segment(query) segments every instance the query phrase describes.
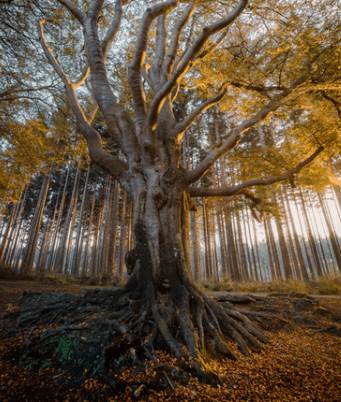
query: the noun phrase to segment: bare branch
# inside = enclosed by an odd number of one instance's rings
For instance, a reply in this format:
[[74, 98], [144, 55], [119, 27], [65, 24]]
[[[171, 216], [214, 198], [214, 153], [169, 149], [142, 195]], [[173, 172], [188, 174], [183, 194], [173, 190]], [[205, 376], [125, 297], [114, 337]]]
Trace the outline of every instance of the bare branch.
[[74, 17], [82, 23], [84, 19], [84, 13], [70, 0], [57, 0], [59, 3], [63, 5], [71, 12]]
[[216, 104], [220, 102], [223, 98], [227, 91], [226, 89], [223, 89], [219, 94], [203, 102], [196, 108], [181, 122], [176, 125], [172, 131], [171, 135], [175, 137], [176, 136], [181, 136], [193, 122], [202, 112]]
[[82, 72], [78, 78], [74, 83], [75, 88], [77, 88], [83, 84], [86, 80], [88, 76], [90, 71], [90, 67], [86, 64]]
[[171, 93], [173, 89], [181, 80], [188, 71], [193, 61], [197, 55], [202, 49], [204, 45], [211, 36], [216, 33], [231, 25], [242, 12], [248, 4], [248, 0], [240, 0], [234, 10], [226, 17], [209, 26], [204, 27], [202, 31], [187, 52], [178, 67], [173, 73], [166, 83], [156, 95], [151, 104], [150, 107], [147, 118], [147, 127], [152, 130], [155, 128], [158, 114], [165, 100]]
[[51, 51], [46, 42], [43, 31], [43, 24], [47, 22], [55, 22], [55, 19], [44, 19], [46, 20], [37, 21], [37, 27], [39, 35], [39, 39], [44, 52], [49, 62], [56, 72], [64, 84], [65, 85], [72, 85], [71, 81], [69, 79], [59, 64], [56, 58], [53, 56]]
[[174, 28], [171, 39], [168, 52], [165, 59], [163, 68], [163, 72], [166, 77], [171, 73], [174, 63], [176, 54], [179, 47], [180, 39], [180, 34], [182, 30], [186, 23], [194, 12], [194, 2], [191, 2], [187, 7], [177, 23]]
[[226, 82], [226, 84], [228, 84], [237, 88], [242, 88], [242, 89], [254, 91], [264, 95], [266, 95], [270, 92], [275, 91], [282, 91], [286, 88], [283, 86], [259, 86], [247, 83], [234, 81]]
[[122, 0], [116, 0], [115, 7], [115, 11], [114, 18], [107, 32], [105, 37], [102, 42], [102, 49], [104, 57], [104, 63], [109, 48], [111, 44], [115, 38], [118, 31], [119, 30], [122, 18]]
[[170, 1], [159, 3], [147, 9], [142, 19], [135, 47], [135, 50], [132, 62], [129, 68], [129, 73], [128, 73], [131, 90], [132, 91], [137, 121], [144, 119], [147, 113], [145, 99], [142, 82], [142, 67], [144, 62], [147, 44], [147, 41], [151, 25], [154, 19], [161, 15], [169, 12], [179, 4], [179, 0], [170, 0]]
[[281, 175], [264, 178], [252, 179], [234, 186], [215, 188], [195, 187], [191, 187], [187, 190], [191, 197], [208, 196], [231, 196], [237, 194], [245, 194], [245, 189], [255, 186], [263, 186], [287, 180], [292, 181], [293, 179], [302, 169], [304, 167], [310, 163], [325, 149], [322, 145], [311, 155], [306, 159], [298, 164], [293, 168], [289, 170], [285, 173]]
[[117, 141], [120, 147], [127, 158], [131, 167], [139, 158], [140, 152], [140, 148], [136, 138], [134, 123], [126, 110], [119, 103], [117, 98], [114, 94], [110, 84], [105, 66], [105, 56], [102, 49], [102, 44], [99, 38], [98, 31], [98, 21], [97, 14], [100, 3], [96, 1], [92, 3], [94, 5], [91, 13], [87, 12], [83, 25], [87, 57], [91, 73], [90, 78], [93, 95], [106, 121], [109, 135]]
[[326, 93], [325, 91], [321, 91], [321, 95], [327, 100], [332, 103], [336, 110], [339, 118], [341, 119], [341, 103], [337, 101]]
[[220, 146], [212, 150], [198, 165], [195, 169], [186, 174], [186, 179], [188, 183], [192, 183], [196, 181], [209, 170], [216, 161], [228, 151], [234, 148], [238, 143], [243, 132], [266, 118], [269, 113], [277, 109], [281, 106], [281, 102], [309, 79], [310, 75], [308, 74], [301, 77], [289, 88], [283, 91], [272, 99], [252, 117], [244, 121], [231, 130], [225, 142]]
[[102, 148], [102, 142], [99, 133], [93, 128], [91, 126], [85, 115], [83, 110], [78, 101], [75, 91], [75, 85], [70, 81], [58, 62], [52, 54], [45, 40], [43, 32], [43, 24], [47, 20], [37, 21], [40, 42], [44, 52], [49, 62], [63, 82], [68, 100], [76, 119], [79, 132], [87, 139], [89, 154], [92, 160], [115, 178], [118, 178], [126, 172], [127, 168], [126, 164], [122, 161], [106, 152]]
[[228, 29], [225, 29], [221, 34], [219, 38], [215, 40], [213, 44], [196, 56], [193, 62], [193, 65], [197, 64], [199, 62], [204, 59], [204, 58], [210, 54], [221, 44], [223, 40], [226, 36], [228, 31]]
[[[2, 101], [5, 99], [8, 101], [9, 100], [11, 100], [13, 94], [17, 94], [29, 92], [34, 92], [46, 89], [50, 89], [52, 87], [50, 86], [44, 86], [36, 88], [20, 88], [19, 85], [15, 85], [8, 88], [0, 94], [0, 101]], [[21, 98], [20, 97], [20, 96], [16, 96], [15, 99]], [[9, 98], [5, 98], [6, 97], [7, 97]]]

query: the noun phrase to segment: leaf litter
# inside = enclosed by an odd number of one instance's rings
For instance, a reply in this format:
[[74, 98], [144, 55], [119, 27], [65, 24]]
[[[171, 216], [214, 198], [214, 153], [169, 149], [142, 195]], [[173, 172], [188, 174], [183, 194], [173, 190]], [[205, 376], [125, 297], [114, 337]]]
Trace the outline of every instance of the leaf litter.
[[[63, 401], [67, 402], [80, 401], [180, 401], [184, 402], [191, 401], [292, 401], [339, 402], [341, 393], [341, 340], [339, 327], [341, 306], [341, 300], [325, 300], [321, 303], [309, 303], [306, 298], [299, 297], [295, 298], [279, 297], [272, 309], [277, 307], [286, 312], [285, 319], [288, 324], [276, 329], [269, 326], [270, 331], [265, 332], [270, 340], [261, 353], [254, 353], [249, 357], [244, 357], [232, 343], [231, 347], [238, 357], [237, 362], [213, 357], [209, 362], [209, 369], [219, 375], [220, 381], [213, 386], [202, 382], [188, 370], [181, 370], [181, 362], [164, 351], [157, 351], [157, 361], [147, 360], [140, 364], [134, 360], [134, 350], [130, 351], [129, 364], [121, 364], [115, 375], [116, 390], [96, 378], [88, 377], [85, 370], [83, 384], [72, 384], [72, 378], [64, 368], [56, 368], [52, 361], [46, 360], [38, 368], [20, 364], [20, 349], [26, 337], [24, 333], [16, 337], [2, 337], [0, 347], [0, 400], [4, 402], [21, 401]], [[46, 327], [33, 329], [33, 336], [38, 336]], [[293, 315], [294, 311], [305, 312], [304, 315]], [[304, 317], [303, 328], [297, 317]], [[11, 302], [9, 311], [15, 309], [15, 303]], [[242, 307], [251, 314], [253, 309], [248, 307]], [[127, 362], [127, 355], [122, 362]]]

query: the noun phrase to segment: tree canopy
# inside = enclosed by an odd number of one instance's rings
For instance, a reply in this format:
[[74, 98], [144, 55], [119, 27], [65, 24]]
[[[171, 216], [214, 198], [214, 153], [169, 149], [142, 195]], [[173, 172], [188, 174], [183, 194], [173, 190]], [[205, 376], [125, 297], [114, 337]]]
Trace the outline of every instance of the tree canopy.
[[[176, 139], [181, 147], [185, 130], [190, 127], [201, 112], [218, 102], [224, 115], [224, 129], [216, 140], [226, 145], [211, 144], [216, 147], [211, 153], [207, 152], [207, 130], [192, 131], [191, 136], [199, 136], [195, 145], [205, 152], [192, 152], [197, 172], [191, 180], [199, 177], [211, 164], [208, 160], [215, 160], [231, 148], [238, 147], [233, 155], [224, 158], [223, 171], [229, 174], [229, 166], [237, 164], [239, 168], [234, 170], [234, 182], [238, 183], [254, 178], [283, 175], [322, 146], [326, 149], [299, 177], [300, 184], [324, 186], [332, 176], [331, 165], [338, 161], [340, 144], [340, 6], [333, 1], [318, 2], [272, 0], [265, 2], [239, 3], [239, 17], [234, 24], [226, 23], [222, 17], [236, 2], [155, 2], [108, 2], [98, 13], [98, 32], [102, 49], [105, 53], [108, 79], [114, 95], [128, 115], [127, 121], [148, 111], [148, 124], [154, 125], [156, 108], [161, 106], [163, 95], [155, 85], [157, 63], [166, 55], [168, 62], [163, 65], [174, 72], [168, 78], [169, 90], [164, 84], [163, 91], [174, 91], [173, 109], [181, 110]], [[10, 193], [22, 187], [22, 182], [38, 169], [58, 163], [70, 152], [79, 152], [74, 130], [74, 119], [69, 106], [65, 105], [64, 78], [78, 82], [75, 92], [83, 109], [104, 133], [118, 140], [106, 127], [93, 99], [86, 48], [79, 19], [81, 6], [89, 7], [90, 3], [14, 1], [1, 3], [1, 91], [0, 98], [2, 131], [1, 188]], [[60, 70], [58, 77], [46, 59], [38, 42], [39, 31], [42, 36], [44, 28], [46, 43]], [[257, 130], [249, 131], [247, 135], [251, 142], [238, 145], [240, 133], [257, 123]], [[143, 14], [147, 7], [152, 7], [150, 14]], [[36, 23], [43, 20], [44, 24], [37, 28]], [[71, 6], [72, 19], [66, 6]], [[262, 189], [257, 194], [265, 194], [267, 190]], [[198, 160], [206, 154], [205, 162]], [[158, 14], [164, 15], [155, 22]], [[142, 77], [137, 79], [137, 70]]]

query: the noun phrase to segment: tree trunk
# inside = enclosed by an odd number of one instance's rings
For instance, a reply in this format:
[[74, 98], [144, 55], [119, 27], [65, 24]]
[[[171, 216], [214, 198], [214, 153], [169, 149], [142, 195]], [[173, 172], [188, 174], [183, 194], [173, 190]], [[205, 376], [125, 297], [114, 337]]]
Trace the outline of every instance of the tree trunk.
[[79, 275], [80, 262], [81, 252], [83, 244], [82, 239], [83, 239], [84, 225], [84, 221], [83, 217], [86, 197], [89, 177], [90, 173], [90, 167], [87, 172], [82, 195], [81, 201], [81, 205], [79, 213], [78, 225], [76, 235], [76, 242], [75, 246], [74, 257], [71, 266], [71, 275]]
[[50, 175], [46, 175], [44, 179], [42, 187], [37, 205], [33, 219], [27, 247], [24, 260], [20, 270], [21, 274], [24, 274], [28, 272], [33, 268], [36, 249], [42, 219], [50, 182]]
[[[292, 278], [293, 276], [289, 254], [289, 253], [284, 233], [283, 226], [281, 219], [279, 217], [275, 216], [275, 221], [278, 234], [279, 244], [281, 252], [285, 276], [285, 279]], [[272, 198], [272, 202], [276, 203], [276, 198], [274, 194], [273, 194]]]
[[326, 208], [325, 203], [320, 193], [318, 193], [318, 195], [320, 203], [323, 213], [327, 227], [329, 236], [332, 246], [335, 258], [339, 271], [340, 273], [341, 271], [341, 256], [340, 249], [337, 238], [334, 231], [330, 221], [330, 217]]
[[321, 277], [323, 274], [318, 254], [318, 252], [314, 236], [313, 235], [309, 219], [308, 213], [306, 207], [304, 198], [301, 190], [299, 190], [299, 194], [302, 202], [302, 205], [303, 215], [305, 219], [305, 224], [307, 229], [310, 247], [311, 247], [313, 259], [315, 264], [316, 269], [317, 277]]
[[300, 273], [300, 277], [306, 282], [309, 281], [309, 278], [306, 266], [304, 259], [300, 242], [297, 234], [296, 227], [295, 223], [294, 222], [288, 197], [288, 194], [285, 186], [283, 186], [283, 188], [287, 209], [286, 215], [290, 218], [289, 219], [292, 230], [298, 258], [300, 268], [301, 269], [297, 271]]

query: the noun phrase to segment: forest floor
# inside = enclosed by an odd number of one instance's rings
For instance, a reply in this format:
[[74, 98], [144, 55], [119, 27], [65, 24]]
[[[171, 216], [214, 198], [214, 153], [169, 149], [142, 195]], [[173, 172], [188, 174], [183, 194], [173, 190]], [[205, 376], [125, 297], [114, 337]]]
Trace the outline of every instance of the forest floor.
[[[294, 325], [276, 332], [267, 332], [270, 342], [261, 353], [255, 353], [250, 357], [244, 357], [237, 350], [238, 362], [216, 358], [211, 359], [211, 369], [220, 376], [222, 382], [215, 387], [201, 382], [195, 377], [191, 377], [184, 381], [174, 381], [167, 376], [165, 367], [174, 366], [175, 359], [164, 352], [160, 352], [158, 360], [145, 365], [143, 371], [138, 371], [132, 366], [121, 371], [119, 375], [125, 385], [120, 392], [113, 394], [111, 388], [94, 379], [86, 379], [83, 385], [75, 387], [68, 383], [68, 374], [49, 367], [33, 371], [18, 364], [18, 350], [23, 341], [23, 335], [13, 338], [2, 338], [0, 346], [0, 400], [4, 402], [37, 401], [41, 402], [50, 401], [145, 401], [200, 401], [204, 402], [219, 401], [292, 401], [337, 402], [341, 400], [341, 340], [340, 333], [341, 314], [335, 321], [323, 313], [323, 308], [341, 311], [341, 298], [325, 298], [319, 303], [318, 314], [314, 314], [314, 318], [324, 330], [309, 327], [303, 328]], [[6, 313], [15, 311], [18, 307], [18, 297], [23, 291], [38, 290], [54, 292], [80, 292], [83, 287], [54, 286], [1, 282], [0, 287], [0, 317]], [[153, 384], [164, 384], [158, 390]]]

